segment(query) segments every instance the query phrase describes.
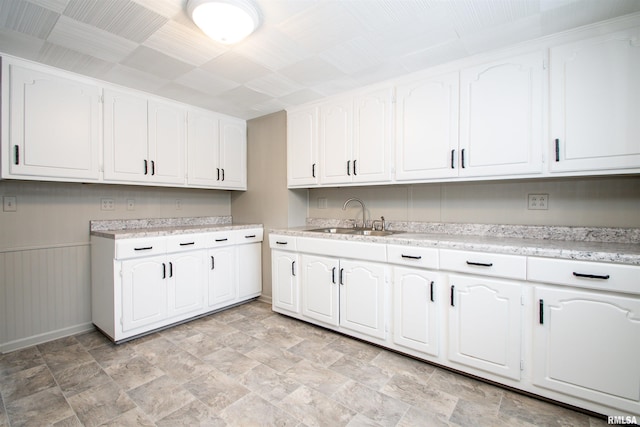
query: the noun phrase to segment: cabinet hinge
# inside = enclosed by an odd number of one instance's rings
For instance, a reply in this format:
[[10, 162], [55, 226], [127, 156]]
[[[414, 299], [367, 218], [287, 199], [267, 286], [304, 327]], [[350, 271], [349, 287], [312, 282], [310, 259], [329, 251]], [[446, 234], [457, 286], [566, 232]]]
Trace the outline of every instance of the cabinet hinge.
[[100, 103], [104, 103], [104, 96], [105, 95], [101, 94], [98, 101]]
[[524, 360], [521, 359], [520, 362], [520, 370], [523, 371], [524, 369]]
[[521, 295], [521, 304], [522, 306], [526, 305], [524, 303], [524, 296]]
[[545, 59], [543, 59], [543, 70], [546, 70], [548, 68], [547, 65], [547, 60]]

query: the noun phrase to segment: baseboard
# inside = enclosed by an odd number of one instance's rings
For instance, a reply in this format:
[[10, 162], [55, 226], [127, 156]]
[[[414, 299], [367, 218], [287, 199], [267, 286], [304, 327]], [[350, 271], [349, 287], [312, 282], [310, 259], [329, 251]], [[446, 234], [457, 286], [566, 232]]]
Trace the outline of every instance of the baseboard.
[[0, 345], [0, 354], [14, 351], [40, 344], [57, 339], [73, 335], [84, 332], [95, 330], [93, 323], [85, 323], [57, 330], [20, 339], [1, 344]]
[[270, 296], [260, 295], [257, 300], [261, 302], [268, 303], [266, 304], [272, 305], [272, 297]]

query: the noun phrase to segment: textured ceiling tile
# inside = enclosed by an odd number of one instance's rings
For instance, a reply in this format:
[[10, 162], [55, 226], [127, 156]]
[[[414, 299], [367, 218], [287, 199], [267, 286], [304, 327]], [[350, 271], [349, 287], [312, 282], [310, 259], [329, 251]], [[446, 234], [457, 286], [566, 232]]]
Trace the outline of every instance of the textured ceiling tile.
[[296, 105], [303, 104], [309, 102], [315, 101], [324, 97], [321, 93], [308, 88], [304, 89], [279, 98], [282, 102], [288, 105]]
[[43, 39], [47, 37], [54, 26], [60, 14], [31, 3], [21, 0], [0, 0], [0, 28], [5, 28]]
[[169, 21], [145, 41], [144, 45], [149, 47], [187, 63], [199, 66], [222, 54], [228, 49], [214, 42], [202, 33], [185, 26], [174, 21]]
[[217, 75], [201, 69], [196, 69], [184, 74], [175, 80], [178, 83], [182, 85], [202, 92], [214, 96], [232, 89], [239, 86], [239, 83], [227, 80]]
[[546, 35], [576, 27], [623, 15], [640, 11], [640, 1], [636, 0], [601, 1], [595, 0], [583, 0], [583, 1], [564, 3], [562, 6], [551, 9], [546, 4], [542, 16], [542, 33]]
[[250, 81], [245, 84], [245, 86], [258, 92], [264, 93], [273, 97], [280, 97], [297, 91], [303, 88], [296, 82], [286, 77], [275, 73], [273, 73]]
[[428, 68], [463, 58], [469, 55], [469, 54], [461, 40], [457, 39], [452, 41], [443, 43], [439, 45], [433, 46], [421, 51], [416, 51], [399, 58], [402, 65], [410, 72], [422, 70]]
[[212, 60], [201, 66], [202, 69], [212, 72], [226, 79], [242, 83], [249, 81], [267, 74], [272, 71], [262, 66], [242, 55], [233, 51], [228, 52]]
[[479, 53], [507, 46], [512, 44], [542, 36], [541, 15], [534, 15], [512, 22], [497, 26], [493, 26], [474, 32], [472, 35], [460, 37], [467, 51], [471, 54]]
[[348, 74], [352, 74], [364, 69], [374, 66], [383, 62], [384, 58], [379, 53], [376, 44], [363, 37], [358, 37], [336, 46], [318, 55], [318, 56], [342, 71]]
[[0, 52], [11, 54], [27, 59], [35, 60], [39, 57], [39, 53], [45, 42], [41, 39], [15, 31], [7, 29], [0, 29]]
[[338, 78], [344, 76], [344, 73], [324, 60], [318, 57], [311, 57], [278, 71], [293, 80], [297, 81], [304, 86], [312, 86], [328, 80], [333, 80]]
[[329, 2], [319, 2], [313, 7], [307, 9], [279, 25], [278, 29], [311, 52], [316, 53], [320, 52], [358, 36], [364, 29], [360, 21], [353, 16], [344, 6], [345, 2], [331, 1]]
[[102, 76], [103, 79], [109, 82], [119, 85], [144, 91], [148, 91], [152, 92], [169, 83], [168, 79], [163, 79], [145, 72], [133, 68], [118, 64], [117, 64]]
[[160, 15], [170, 19], [180, 13], [185, 9], [186, 5], [186, 0], [132, 0], [136, 3]]
[[155, 50], [144, 46], [140, 46], [134, 52], [120, 63], [152, 74], [159, 77], [171, 80], [194, 69], [192, 65], [183, 62], [173, 58]]
[[71, 0], [64, 12], [64, 15], [97, 27], [133, 41], [141, 43], [166, 23], [168, 19], [140, 5], [128, 0]]
[[174, 82], [170, 82], [153, 92], [161, 96], [182, 102], [193, 105], [209, 97], [209, 96], [199, 91], [186, 87]]
[[26, 0], [29, 2], [50, 10], [57, 13], [61, 14], [64, 10], [68, 4], [70, 0]]
[[505, 24], [514, 21], [539, 13], [539, 0], [521, 0], [515, 1], [493, 0], [484, 0], [480, 2], [472, 0], [452, 0], [450, 3], [454, 24], [456, 29], [461, 36], [465, 34], [473, 33], [479, 30], [492, 26]]
[[249, 107], [254, 104], [262, 102], [270, 98], [269, 96], [255, 91], [243, 86], [238, 87], [222, 93], [218, 96], [221, 100], [225, 100], [229, 102], [233, 102], [237, 106]]
[[250, 108], [251, 114], [249, 118], [254, 118], [258, 117], [275, 112], [283, 110], [291, 105], [285, 103], [278, 99], [270, 99], [263, 102], [255, 105]]
[[272, 70], [278, 70], [307, 58], [312, 54], [306, 50], [293, 39], [276, 30], [263, 31], [259, 30], [255, 37], [249, 37], [238, 46], [235, 50], [240, 53], [256, 62]]
[[129, 40], [65, 16], [61, 16], [47, 39], [50, 42], [85, 54], [94, 56], [105, 61], [118, 62], [130, 54], [139, 45]]
[[88, 55], [87, 55], [47, 42], [46, 42], [43, 47], [38, 58], [40, 62], [56, 67], [82, 74], [94, 77], [100, 77], [110, 70], [115, 65]]

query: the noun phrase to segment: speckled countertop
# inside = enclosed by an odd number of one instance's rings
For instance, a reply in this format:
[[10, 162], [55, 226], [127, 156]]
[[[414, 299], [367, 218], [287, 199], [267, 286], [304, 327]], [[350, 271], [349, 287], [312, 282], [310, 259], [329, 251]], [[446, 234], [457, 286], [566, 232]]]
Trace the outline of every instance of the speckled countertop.
[[231, 216], [220, 216], [218, 217], [202, 217], [147, 219], [119, 220], [100, 220], [90, 221], [90, 234], [96, 236], [117, 239], [148, 237], [183, 234], [209, 232], [253, 228], [261, 228], [262, 224], [233, 224]]
[[491, 225], [475, 224], [419, 223], [400, 222], [390, 223], [387, 229], [406, 232], [385, 236], [366, 236], [342, 234], [319, 233], [308, 230], [326, 227], [349, 227], [349, 223], [332, 220], [308, 219], [305, 227], [270, 230], [270, 233], [295, 236], [371, 242], [422, 247], [428, 247], [556, 258], [578, 260], [616, 263], [640, 266], [640, 229], [571, 227]]

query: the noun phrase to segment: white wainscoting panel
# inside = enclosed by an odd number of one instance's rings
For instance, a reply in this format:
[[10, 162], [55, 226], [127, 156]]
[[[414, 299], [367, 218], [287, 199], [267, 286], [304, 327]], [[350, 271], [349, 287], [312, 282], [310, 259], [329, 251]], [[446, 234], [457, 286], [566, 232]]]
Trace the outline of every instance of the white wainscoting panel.
[[0, 352], [6, 352], [92, 329], [91, 318], [90, 263], [90, 243], [80, 243], [50, 247], [43, 247], [15, 250], [7, 250], [0, 252]]

